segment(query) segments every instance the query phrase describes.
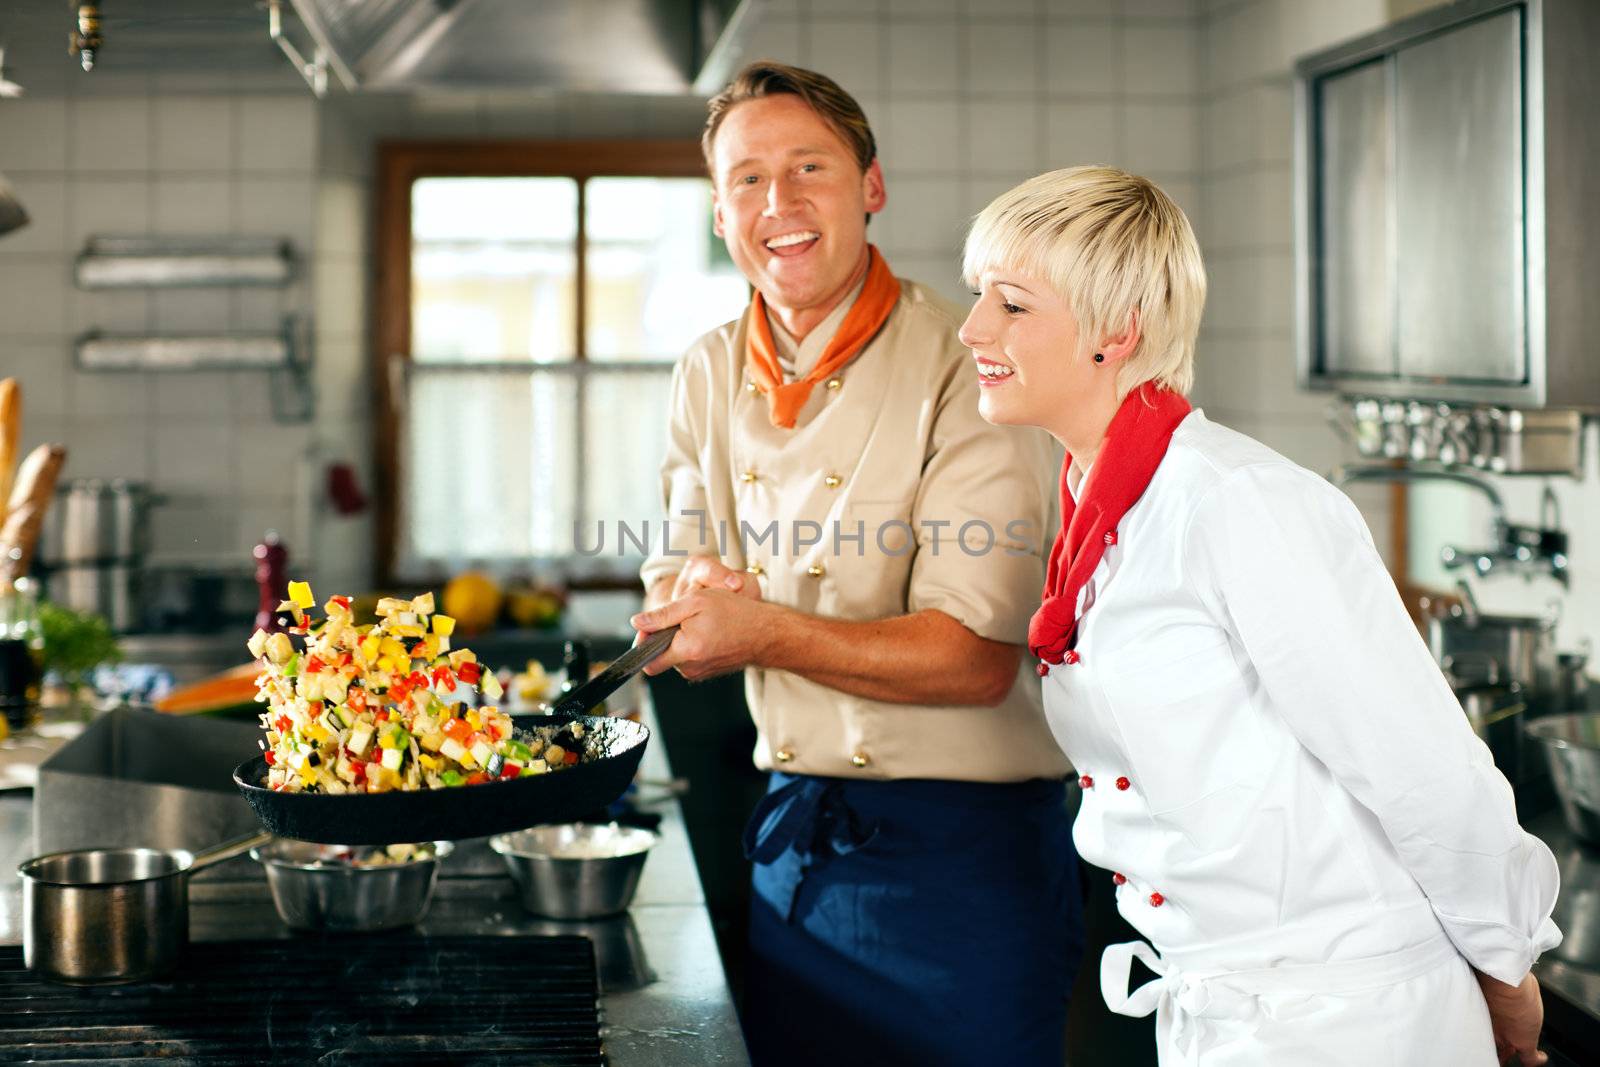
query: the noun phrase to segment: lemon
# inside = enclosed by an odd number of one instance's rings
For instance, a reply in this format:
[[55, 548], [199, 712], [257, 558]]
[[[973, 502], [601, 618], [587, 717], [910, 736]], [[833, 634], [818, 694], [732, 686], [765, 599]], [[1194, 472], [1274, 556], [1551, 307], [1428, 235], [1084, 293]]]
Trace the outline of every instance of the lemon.
[[476, 633], [489, 629], [498, 619], [503, 597], [501, 589], [492, 577], [480, 572], [465, 572], [451, 579], [444, 588], [442, 599], [443, 612], [456, 620], [457, 627], [464, 633]]

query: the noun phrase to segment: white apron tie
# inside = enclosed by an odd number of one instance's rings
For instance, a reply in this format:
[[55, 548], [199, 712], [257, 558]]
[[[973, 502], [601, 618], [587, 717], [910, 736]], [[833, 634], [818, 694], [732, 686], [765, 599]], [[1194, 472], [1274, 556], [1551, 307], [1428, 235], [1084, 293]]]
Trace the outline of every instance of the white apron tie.
[[[1274, 993], [1338, 995], [1394, 985], [1426, 973], [1459, 955], [1451, 942], [1442, 934], [1408, 949], [1384, 955], [1324, 964], [1302, 964], [1227, 972], [1211, 972], [1191, 967], [1187, 972], [1157, 955], [1149, 943], [1137, 941], [1108, 945], [1101, 959], [1101, 992], [1110, 1011], [1133, 1017], [1144, 1017], [1162, 1008], [1160, 1018], [1171, 1018], [1171, 1039], [1187, 1064], [1199, 1064], [1207, 1019], [1259, 1025], [1259, 996]], [[1131, 963], [1136, 957], [1158, 976], [1130, 993]]]

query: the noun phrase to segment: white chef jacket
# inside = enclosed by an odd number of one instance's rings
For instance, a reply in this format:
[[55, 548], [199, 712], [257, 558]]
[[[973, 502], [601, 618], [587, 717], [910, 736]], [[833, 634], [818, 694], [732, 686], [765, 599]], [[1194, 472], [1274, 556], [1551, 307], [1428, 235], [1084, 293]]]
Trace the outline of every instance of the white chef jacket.
[[[1410, 620], [1356, 507], [1326, 480], [1194, 411], [1181, 422], [1146, 492], [1115, 529], [1114, 542], [1080, 595], [1077, 662], [1051, 667], [1043, 685], [1051, 732], [1085, 780], [1074, 840], [1084, 859], [1118, 873], [1118, 909], [1153, 945], [1112, 946], [1101, 965], [1107, 1004], [1130, 1015], [1156, 1010], [1162, 1063], [1494, 1064], [1486, 1010], [1467, 965], [1513, 984], [1562, 936], [1550, 920], [1559, 877], [1550, 849], [1519, 827], [1509, 785], [1472, 729]], [[1128, 958], [1137, 953], [1165, 977], [1127, 996]]]

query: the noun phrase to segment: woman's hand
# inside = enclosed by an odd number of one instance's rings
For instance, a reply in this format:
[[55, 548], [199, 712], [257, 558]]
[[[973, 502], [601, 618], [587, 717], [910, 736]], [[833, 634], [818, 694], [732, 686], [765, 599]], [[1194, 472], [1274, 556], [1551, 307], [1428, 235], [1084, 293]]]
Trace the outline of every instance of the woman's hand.
[[1548, 1056], [1536, 1048], [1543, 1020], [1542, 998], [1536, 977], [1530, 972], [1516, 987], [1506, 984], [1479, 972], [1474, 972], [1482, 989], [1489, 1010], [1499, 1063], [1519, 1064], [1523, 1067], [1539, 1067], [1547, 1062]]

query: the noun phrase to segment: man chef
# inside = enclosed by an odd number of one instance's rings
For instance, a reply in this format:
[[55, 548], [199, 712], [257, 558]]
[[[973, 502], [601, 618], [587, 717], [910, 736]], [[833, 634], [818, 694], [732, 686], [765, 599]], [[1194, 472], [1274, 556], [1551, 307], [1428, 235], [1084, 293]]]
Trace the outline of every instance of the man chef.
[[703, 145], [714, 188], [715, 229], [755, 292], [745, 314], [698, 339], [676, 366], [663, 483], [669, 536], [643, 568], [649, 608], [632, 621], [641, 632], [681, 628], [650, 673], [675, 668], [692, 681], [740, 670], [758, 735], [754, 761], [772, 777], [744, 835], [755, 874], [745, 1032], [756, 1064], [844, 1062], [1061, 1064], [1067, 999], [1081, 947], [1080, 889], [1063, 784], [1069, 769], [1043, 719], [1037, 678], [1023, 659], [1028, 620], [1038, 601], [1052, 497], [1047, 439], [985, 423], [977, 414], [975, 369], [956, 333], [963, 314], [920, 283], [899, 279], [867, 237], [867, 222], [887, 201], [873, 134], [858, 103], [823, 74], [762, 61], [746, 67], [710, 104]]

